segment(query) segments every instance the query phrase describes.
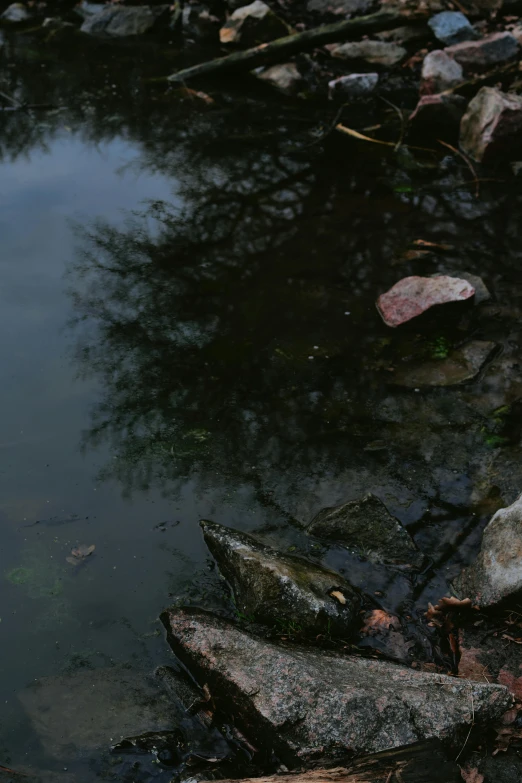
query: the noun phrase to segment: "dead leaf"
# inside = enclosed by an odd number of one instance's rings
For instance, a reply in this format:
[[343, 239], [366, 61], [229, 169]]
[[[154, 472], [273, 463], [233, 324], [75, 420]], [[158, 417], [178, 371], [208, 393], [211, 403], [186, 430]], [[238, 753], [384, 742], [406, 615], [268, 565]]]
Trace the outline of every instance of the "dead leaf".
[[455, 597], [442, 597], [434, 607], [432, 603], [428, 603], [428, 610], [425, 614], [425, 616], [428, 620], [435, 621], [439, 620], [447, 613], [456, 610], [475, 608], [473, 606], [470, 598], [463, 599], [461, 600]]
[[338, 590], [332, 590], [334, 591], [330, 592], [330, 596], [336, 599], [340, 604], [345, 605], [346, 605], [346, 599], [342, 592]]
[[361, 631], [362, 633], [387, 631], [392, 629], [396, 630], [400, 628], [400, 623], [397, 617], [389, 614], [383, 610], [376, 609], [370, 612], [368, 616], [365, 617], [363, 627]]
[[421, 239], [413, 240], [413, 244], [420, 247], [429, 248], [439, 249], [445, 251], [450, 251], [454, 249], [453, 245], [445, 244], [441, 244]]
[[71, 550], [71, 556], [66, 558], [66, 562], [76, 566], [92, 554], [96, 548], [95, 545], [87, 545], [83, 544]]
[[479, 774], [478, 768], [472, 767], [468, 767], [464, 768], [461, 768], [461, 777], [465, 783], [483, 783], [484, 777], [480, 772]]

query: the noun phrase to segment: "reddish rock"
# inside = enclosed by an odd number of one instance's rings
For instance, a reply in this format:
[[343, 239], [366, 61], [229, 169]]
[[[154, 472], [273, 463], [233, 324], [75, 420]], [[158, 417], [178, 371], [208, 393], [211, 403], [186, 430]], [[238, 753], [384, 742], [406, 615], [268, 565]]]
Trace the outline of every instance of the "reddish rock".
[[504, 93], [496, 88], [483, 87], [471, 101], [461, 121], [460, 132], [460, 146], [462, 151], [478, 162], [482, 161], [486, 154], [491, 155], [498, 151], [505, 151], [506, 143], [511, 144], [519, 141], [518, 137], [522, 128], [522, 97], [517, 95]]
[[519, 47], [517, 39], [510, 32], [498, 32], [475, 41], [467, 41], [448, 47], [444, 50], [446, 54], [452, 57], [466, 69], [485, 69], [493, 65], [505, 62], [516, 57]]
[[377, 308], [387, 326], [396, 327], [403, 324], [420, 315], [435, 305], [466, 301], [475, 295], [475, 288], [464, 279], [443, 275], [435, 277], [410, 276], [401, 280], [385, 293], [380, 296], [377, 301]]
[[467, 681], [445, 675], [420, 672], [400, 665], [351, 655], [345, 656], [312, 648], [277, 644], [250, 635], [222, 619], [197, 610], [174, 610], [163, 616], [170, 642], [175, 652], [202, 681], [207, 683], [218, 704], [221, 697], [240, 728], [248, 733], [263, 734], [283, 757], [298, 757], [303, 762], [361, 752], [371, 752], [398, 747], [434, 737], [446, 739], [464, 736], [471, 725], [483, 725], [499, 718], [512, 704], [512, 697], [503, 686]]

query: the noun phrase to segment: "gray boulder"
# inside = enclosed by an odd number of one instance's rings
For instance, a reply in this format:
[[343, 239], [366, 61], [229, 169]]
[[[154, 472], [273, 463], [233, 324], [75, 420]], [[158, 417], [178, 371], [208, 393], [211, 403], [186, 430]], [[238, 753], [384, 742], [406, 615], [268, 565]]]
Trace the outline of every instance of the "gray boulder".
[[434, 387], [447, 387], [461, 384], [473, 380], [479, 373], [484, 365], [496, 348], [496, 342], [474, 340], [467, 343], [461, 347], [450, 352], [446, 358], [431, 360], [417, 364], [407, 365], [396, 370], [391, 381], [395, 385], [411, 388]]
[[379, 77], [378, 73], [362, 73], [360, 74], [351, 74], [339, 77], [333, 80], [328, 83], [329, 93], [329, 99], [339, 96], [343, 99], [354, 99], [373, 93], [378, 83]]
[[464, 14], [460, 12], [446, 11], [437, 14], [430, 19], [428, 23], [436, 38], [443, 43], [447, 45], [451, 45], [475, 39], [479, 36]]
[[267, 42], [288, 35], [291, 31], [287, 24], [282, 20], [261, 0], [256, 0], [250, 4], [236, 9], [219, 32], [221, 44], [241, 44], [244, 48]]
[[271, 625], [279, 625], [282, 629], [292, 627], [306, 634], [316, 634], [328, 631], [337, 636], [345, 636], [351, 632], [356, 624], [361, 606], [360, 595], [349, 583], [336, 573], [297, 557], [282, 555], [274, 550], [257, 542], [250, 536], [204, 520], [202, 526], [206, 543], [216, 559], [220, 570], [227, 578], [233, 589], [237, 608], [243, 614]]
[[12, 24], [20, 23], [29, 20], [31, 16], [25, 5], [21, 3], [13, 3], [6, 8], [4, 12], [0, 16], [0, 20]]
[[430, 95], [440, 93], [458, 84], [463, 81], [463, 71], [462, 66], [451, 57], [444, 50], [435, 50], [426, 55], [422, 64], [421, 86], [420, 91], [422, 95]]
[[458, 597], [470, 597], [472, 602], [482, 608], [491, 607], [506, 599], [520, 594], [522, 590], [522, 494], [513, 504], [496, 512], [484, 530], [480, 552], [475, 562], [454, 581], [454, 588]]
[[284, 94], [290, 95], [296, 93], [303, 84], [303, 78], [298, 69], [296, 63], [285, 63], [265, 68], [256, 73], [257, 78], [274, 87]]
[[408, 54], [405, 48], [394, 43], [381, 41], [369, 40], [364, 40], [357, 42], [348, 42], [335, 47], [331, 52], [332, 56], [344, 60], [360, 60], [373, 65], [377, 65], [389, 67], [396, 65]]
[[93, 36], [121, 38], [142, 35], [152, 31], [163, 19], [167, 20], [171, 9], [168, 5], [150, 6], [111, 6], [100, 12], [87, 17], [80, 28], [82, 32]]
[[391, 515], [383, 503], [371, 493], [362, 499], [351, 501], [336, 507], [323, 509], [316, 515], [307, 528], [308, 533], [317, 537], [339, 542], [345, 546], [360, 550], [367, 556], [377, 562], [396, 564], [408, 564], [421, 567], [425, 557], [419, 551], [407, 531], [396, 518]]
[[485, 156], [505, 151], [507, 142], [517, 143], [522, 126], [522, 96], [501, 92], [498, 88], [482, 87], [477, 94], [470, 102], [466, 112], [461, 121], [460, 132], [460, 146], [463, 152], [468, 155], [476, 161], [481, 162]]
[[519, 46], [517, 39], [510, 32], [499, 32], [487, 36], [479, 40], [463, 42], [446, 48], [446, 53], [462, 65], [465, 70], [485, 69], [493, 65], [505, 62], [516, 57], [518, 52]]
[[296, 646], [286, 647], [255, 638], [220, 619], [200, 612], [178, 610], [162, 616], [174, 651], [203, 682], [207, 682], [215, 698], [222, 694], [227, 711], [233, 713], [238, 725], [252, 735], [263, 733], [284, 758], [298, 758], [304, 762], [362, 752], [375, 752], [405, 745], [433, 737], [463, 741], [471, 725], [483, 725], [500, 717], [512, 704], [512, 697], [503, 686], [464, 681], [450, 676], [421, 672], [390, 663], [351, 656], [344, 656]]

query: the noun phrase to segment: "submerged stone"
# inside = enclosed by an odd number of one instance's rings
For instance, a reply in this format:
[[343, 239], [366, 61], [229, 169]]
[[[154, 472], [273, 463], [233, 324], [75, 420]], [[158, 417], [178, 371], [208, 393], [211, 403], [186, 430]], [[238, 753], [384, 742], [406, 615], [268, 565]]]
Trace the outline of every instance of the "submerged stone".
[[87, 17], [81, 27], [81, 32], [94, 36], [121, 38], [142, 35], [151, 31], [160, 22], [161, 18], [168, 16], [170, 7], [166, 5], [150, 6], [145, 5], [141, 6], [106, 6], [105, 10]]
[[437, 14], [430, 19], [428, 23], [436, 38], [443, 43], [447, 45], [451, 45], [470, 40], [474, 40], [478, 37], [477, 33], [469, 21], [463, 13], [451, 11], [444, 11]]
[[163, 615], [173, 650], [203, 682], [207, 682], [216, 699], [222, 694], [227, 711], [246, 732], [269, 741], [283, 758], [298, 759], [303, 762], [363, 752], [373, 752], [406, 745], [432, 737], [463, 740], [472, 724], [483, 725], [500, 717], [512, 704], [512, 698], [503, 686], [463, 681], [450, 676], [420, 672], [396, 664], [353, 656], [345, 656], [297, 646], [286, 647], [255, 638], [223, 620], [201, 612], [177, 610]]
[[454, 581], [454, 588], [458, 596], [471, 598], [472, 602], [482, 608], [492, 607], [504, 600], [522, 594], [522, 494], [513, 504], [496, 512], [484, 530], [480, 552], [475, 562]]
[[424, 557], [419, 551], [407, 531], [396, 518], [391, 515], [384, 504], [375, 496], [370, 493], [362, 499], [351, 501], [336, 507], [325, 508], [316, 515], [307, 528], [308, 533], [320, 538], [336, 541], [348, 547], [359, 549], [370, 558], [383, 563], [422, 565]]
[[381, 41], [369, 40], [365, 40], [358, 42], [349, 42], [335, 47], [331, 52], [333, 57], [345, 60], [362, 60], [371, 64], [390, 67], [399, 63], [406, 56], [407, 52], [405, 48], [394, 43]]
[[504, 93], [497, 88], [483, 87], [470, 102], [466, 112], [462, 119], [460, 129], [460, 146], [463, 152], [480, 163], [487, 153], [498, 152], [503, 152], [506, 143], [519, 141], [519, 135], [522, 128], [522, 96]]
[[260, 544], [250, 536], [209, 521], [202, 521], [202, 526], [206, 543], [216, 559], [220, 570], [227, 578], [233, 589], [237, 609], [246, 616], [284, 629], [292, 627], [304, 633], [316, 634], [328, 631], [341, 637], [349, 634], [357, 623], [361, 604], [360, 594], [337, 573], [297, 557], [283, 555], [269, 547]]
[[288, 35], [291, 29], [261, 0], [256, 0], [250, 4], [236, 9], [220, 30], [219, 35], [222, 44], [240, 44], [245, 47], [252, 46], [263, 43]]
[[446, 358], [433, 360], [400, 368], [395, 373], [391, 381], [393, 384], [410, 388], [433, 387], [443, 387], [457, 385], [474, 379], [479, 373], [485, 363], [496, 348], [496, 343], [489, 341], [478, 341], [472, 341], [453, 351]]
[[61, 760], [77, 759], [83, 752], [106, 748], [128, 736], [171, 730], [182, 716], [183, 712], [172, 697], [162, 686], [158, 678], [153, 677], [142, 671], [134, 671], [122, 666], [115, 666], [110, 668], [82, 671], [73, 674], [53, 676], [35, 681], [18, 695], [46, 753]]
[[404, 278], [379, 297], [376, 304], [379, 312], [387, 326], [394, 327], [401, 325], [422, 314], [433, 306], [455, 302], [463, 302], [473, 297], [475, 290], [466, 280], [445, 275], [434, 277], [428, 277], [412, 276]]

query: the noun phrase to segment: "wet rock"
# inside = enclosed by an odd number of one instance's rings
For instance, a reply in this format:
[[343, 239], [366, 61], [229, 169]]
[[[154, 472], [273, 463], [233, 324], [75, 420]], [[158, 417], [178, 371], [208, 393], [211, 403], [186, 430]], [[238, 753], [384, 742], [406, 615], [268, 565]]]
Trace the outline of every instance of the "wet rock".
[[453, 351], [444, 359], [438, 359], [397, 369], [392, 380], [392, 384], [410, 388], [435, 387], [443, 387], [457, 385], [473, 380], [477, 376], [484, 365], [496, 348], [496, 343], [487, 341], [472, 341]]
[[485, 37], [479, 40], [464, 42], [445, 48], [445, 52], [463, 66], [465, 70], [483, 69], [507, 61], [517, 56], [519, 46], [515, 37], [510, 32], [498, 32]]
[[143, 672], [135, 672], [121, 665], [110, 668], [76, 672], [70, 675], [55, 676], [37, 680], [19, 694], [19, 698], [44, 748], [48, 754], [62, 760], [77, 758], [83, 752], [108, 747], [127, 736], [137, 735], [147, 732], [160, 732], [172, 729], [181, 713], [171, 695], [165, 691], [157, 679]]
[[145, 6], [131, 6], [127, 7], [119, 6], [106, 7], [102, 12], [88, 16], [80, 28], [82, 32], [93, 36], [108, 37], [128, 37], [142, 35], [151, 31], [164, 20], [169, 17], [169, 5]]
[[335, 47], [331, 52], [332, 56], [344, 60], [360, 60], [375, 65], [390, 67], [397, 64], [403, 60], [407, 53], [406, 49], [394, 43], [371, 40], [364, 40], [359, 42], [348, 42]]
[[24, 22], [30, 19], [31, 16], [25, 5], [21, 3], [13, 3], [7, 7], [7, 8], [0, 16], [1, 21], [14, 24]]
[[258, 543], [252, 537], [205, 520], [202, 524], [205, 540], [221, 571], [227, 578], [233, 589], [237, 608], [244, 614], [271, 625], [279, 625], [283, 628], [291, 624], [299, 627], [302, 632], [316, 634], [327, 631], [338, 636], [346, 636], [357, 622], [361, 604], [360, 595], [340, 575], [297, 557], [282, 555], [271, 548]]
[[463, 81], [463, 71], [462, 66], [458, 63], [443, 50], [435, 50], [426, 55], [422, 67], [421, 85], [420, 89], [421, 95], [430, 95], [439, 93], [452, 87]]
[[303, 84], [303, 78], [295, 63], [284, 63], [264, 69], [256, 73], [257, 78], [271, 85], [284, 94], [295, 94]]
[[475, 39], [479, 36], [464, 14], [460, 12], [448, 11], [444, 11], [430, 18], [428, 23], [434, 34], [437, 39], [448, 46]]
[[331, 80], [328, 84], [330, 98], [338, 97], [352, 99], [371, 94], [375, 89], [378, 83], [379, 77], [377, 73], [364, 73], [360, 74], [350, 74]]
[[459, 597], [470, 597], [473, 603], [483, 608], [491, 607], [510, 597], [517, 596], [522, 590], [522, 495], [513, 504], [496, 512], [484, 530], [480, 552], [475, 562], [454, 581], [454, 589]]
[[476, 724], [484, 724], [499, 717], [512, 703], [511, 697], [503, 686], [463, 682], [457, 678], [415, 671], [395, 664], [352, 656], [345, 657], [308, 648], [285, 647], [257, 639], [218, 618], [200, 612], [180, 610], [164, 614], [164, 619], [172, 648], [201, 680], [208, 683], [212, 694], [225, 694], [227, 712], [233, 711], [239, 726], [247, 732], [264, 735], [283, 758], [310, 761], [317, 757], [330, 758], [363, 751], [370, 752], [406, 745], [422, 739], [464, 737], [474, 718]]
[[374, 4], [374, 0], [309, 0], [307, 4], [307, 10], [311, 12], [318, 12], [322, 14], [329, 13], [337, 15], [364, 14], [368, 12]]
[[289, 34], [290, 28], [278, 17], [271, 10], [262, 0], [255, 0], [255, 2], [237, 9], [230, 17], [226, 23], [220, 30], [219, 35], [222, 44], [240, 44], [244, 47], [248, 47], [273, 40]]
[[522, 129], [522, 97], [517, 95], [503, 93], [498, 88], [482, 87], [477, 94], [470, 102], [467, 110], [461, 122], [460, 137], [460, 145], [463, 151], [476, 161], [481, 162], [487, 153], [492, 156], [501, 146], [504, 152], [506, 142], [517, 142], [517, 135]]
[[348, 502], [336, 507], [323, 509], [316, 515], [307, 528], [307, 532], [319, 538], [336, 541], [348, 547], [362, 550], [370, 558], [382, 563], [409, 564], [420, 567], [424, 559], [406, 530], [396, 518], [391, 515], [384, 504], [375, 496], [370, 493], [361, 499]]
[[465, 280], [442, 275], [435, 278], [415, 276], [403, 278], [390, 289], [379, 297], [377, 301], [377, 308], [386, 325], [396, 327], [405, 323], [425, 312], [433, 306], [455, 302], [463, 302], [474, 296], [474, 288]]
[[415, 133], [419, 132], [428, 133], [432, 136], [436, 136], [444, 129], [454, 129], [458, 134], [459, 125], [466, 108], [466, 101], [462, 96], [450, 94], [437, 94], [435, 95], [423, 95], [420, 99], [416, 108], [409, 118], [411, 131]]

